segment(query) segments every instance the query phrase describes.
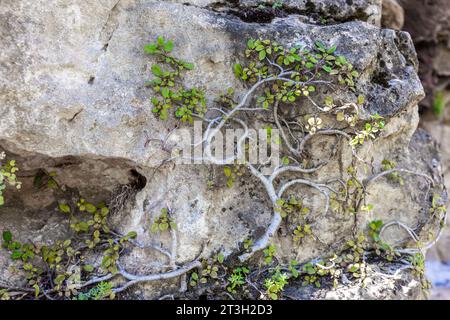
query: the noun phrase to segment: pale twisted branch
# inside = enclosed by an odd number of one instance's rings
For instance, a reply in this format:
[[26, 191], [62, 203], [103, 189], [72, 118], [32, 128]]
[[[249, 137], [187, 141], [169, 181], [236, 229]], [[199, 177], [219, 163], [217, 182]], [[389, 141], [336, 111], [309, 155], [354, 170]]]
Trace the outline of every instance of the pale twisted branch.
[[404, 229], [416, 243], [417, 242], [419, 241], [419, 237], [417, 235], [414, 230], [405, 224], [399, 221], [395, 220], [396, 221], [392, 221], [383, 225], [379, 233], [380, 238], [382, 238], [383, 233], [387, 230], [386, 229], [392, 226], [396, 225], [399, 227]]
[[318, 135], [341, 135], [345, 137], [345, 138], [349, 140], [351, 139], [349, 135], [343, 131], [334, 129], [330, 129], [328, 130], [320, 130], [316, 132], [313, 134], [307, 134], [302, 140], [299, 146], [299, 152], [303, 152], [305, 148], [306, 143], [313, 138]]
[[[153, 244], [143, 244], [133, 239], [128, 239], [129, 242], [142, 249], [149, 248], [156, 250], [166, 256], [169, 260], [169, 267], [174, 270], [166, 272], [146, 275], [137, 275], [129, 273], [120, 265], [119, 261], [115, 262], [118, 268], [118, 273], [114, 274], [110, 273], [103, 276], [93, 278], [79, 285], [79, 288], [90, 286], [101, 282], [110, 280], [119, 275], [128, 280], [125, 284], [117, 288], [111, 290], [116, 293], [123, 291], [134, 284], [142, 282], [164, 280], [181, 276], [180, 292], [186, 291], [186, 273], [195, 268], [201, 267], [201, 262], [197, 259], [178, 268], [176, 264], [177, 252], [178, 245], [176, 231], [170, 228], [171, 242], [171, 251], [167, 250], [160, 246]], [[123, 237], [121, 234], [111, 232], [117, 236]]]
[[[312, 78], [306, 82], [294, 81], [288, 77], [297, 73], [293, 71], [286, 70], [281, 66], [269, 60], [270, 64], [279, 70], [279, 74], [270, 76], [266, 78], [259, 78], [257, 82], [247, 91], [238, 104], [228, 111], [215, 108], [209, 109], [221, 112], [221, 120], [215, 119], [210, 122], [204, 135], [200, 143], [204, 143], [204, 156], [201, 160], [216, 164], [223, 165], [232, 163], [242, 156], [242, 145], [248, 136], [248, 128], [246, 123], [239, 119], [232, 117], [240, 111], [254, 111], [261, 108], [248, 108], [247, 105], [252, 94], [265, 84], [274, 81], [279, 81], [302, 85], [321, 84], [330, 85], [330, 81], [315, 80]], [[328, 212], [330, 199], [328, 191], [335, 192], [332, 188], [324, 184], [318, 184], [306, 179], [295, 179], [282, 184], [277, 192], [274, 183], [281, 174], [288, 173], [297, 173], [306, 174], [315, 172], [325, 165], [327, 162], [322, 162], [313, 168], [304, 168], [299, 165], [292, 165], [282, 166], [274, 169], [270, 175], [264, 175], [250, 163], [246, 163], [252, 175], [259, 179], [266, 191], [272, 204], [273, 210], [271, 221], [264, 234], [258, 239], [253, 244], [249, 251], [239, 256], [240, 261], [245, 261], [251, 257], [254, 253], [267, 247], [280, 225], [282, 218], [277, 210], [277, 202], [283, 195], [286, 190], [292, 186], [301, 184], [314, 188], [324, 195], [326, 201], [325, 206], [325, 214]], [[244, 134], [239, 140], [237, 144], [237, 156], [230, 157], [224, 160], [213, 157], [212, 152], [212, 141], [215, 137], [225, 125], [229, 119], [238, 122], [244, 129]], [[315, 135], [308, 134], [300, 141], [296, 139], [286, 122], [281, 123], [278, 116], [279, 101], [277, 99], [274, 104], [273, 116], [282, 138], [291, 154], [300, 158], [307, 143], [316, 135], [341, 135], [350, 141], [350, 135], [338, 129], [321, 130], [317, 131]], [[283, 124], [285, 125], [291, 137], [298, 143], [295, 147], [290, 141], [284, 129]], [[319, 106], [308, 96], [309, 101], [321, 111], [326, 111]]]
[[395, 168], [393, 169], [387, 170], [373, 175], [363, 181], [364, 186], [367, 186], [374, 181], [379, 178], [393, 173], [395, 172], [399, 172], [418, 176], [425, 178], [429, 183], [430, 185], [434, 185], [434, 181], [432, 178], [425, 174], [406, 169], [399, 168]]
[[317, 190], [324, 195], [324, 196], [326, 200], [324, 214], [328, 213], [330, 198], [328, 192], [323, 189], [327, 186], [321, 184], [317, 184], [305, 179], [297, 179], [290, 181], [281, 186], [278, 192], [278, 197], [281, 198], [286, 190], [292, 186], [298, 184], [305, 185], [313, 188]]
[[142, 282], [147, 282], [154, 281], [165, 280], [181, 276], [185, 274], [193, 269], [201, 267], [201, 262], [197, 260], [187, 264], [183, 266], [178, 269], [168, 272], [148, 275], [136, 275], [129, 273], [121, 267], [119, 267], [119, 274], [123, 276], [123, 277], [129, 281], [120, 287], [113, 289], [115, 293], [121, 292], [133, 285]]

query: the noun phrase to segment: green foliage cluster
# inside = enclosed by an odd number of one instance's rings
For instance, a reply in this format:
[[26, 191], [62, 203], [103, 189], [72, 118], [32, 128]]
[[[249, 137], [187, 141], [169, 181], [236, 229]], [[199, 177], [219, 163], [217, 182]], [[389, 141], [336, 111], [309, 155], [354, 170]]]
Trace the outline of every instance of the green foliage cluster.
[[211, 258], [202, 260], [202, 266], [198, 272], [191, 272], [189, 278], [189, 284], [192, 289], [205, 291], [211, 293], [215, 292], [217, 294], [222, 295], [224, 288], [228, 295], [237, 295], [243, 297], [249, 297], [251, 284], [255, 288], [253, 284], [249, 281], [250, 269], [246, 266], [234, 266], [224, 263], [224, 257], [222, 253], [219, 253]]
[[0, 289], [0, 301], [1, 301], [4, 300], [2, 301], [10, 300], [11, 298], [7, 290], [5, 289]]
[[431, 216], [434, 217], [438, 218], [440, 221], [442, 229], [444, 226], [445, 228], [445, 218], [447, 210], [445, 204], [445, 203], [439, 194], [434, 194], [432, 200], [431, 207], [429, 211]]
[[370, 222], [368, 226], [369, 229], [368, 234], [371, 239], [376, 243], [380, 241], [381, 241], [380, 234], [381, 229], [383, 225], [383, 221], [381, 220], [374, 220]]
[[[285, 286], [294, 279], [299, 279], [303, 286], [311, 285], [318, 288], [331, 283], [334, 288], [338, 286], [344, 274], [346, 279], [350, 280], [365, 279], [370, 269], [366, 261], [370, 256], [383, 258], [386, 263], [401, 262], [403, 258], [396, 250], [381, 242], [380, 232], [383, 225], [382, 220], [373, 220], [368, 225], [367, 237], [363, 234], [358, 235], [355, 239], [347, 241], [342, 251], [338, 254], [334, 254], [327, 258], [316, 260], [300, 265], [296, 260], [292, 260], [288, 266], [281, 264], [275, 259], [276, 247], [272, 244], [263, 251], [262, 261], [266, 268], [252, 274], [248, 266], [240, 266], [230, 270], [221, 262], [217, 264], [218, 259], [203, 262], [204, 268], [201, 274], [191, 273], [191, 286], [206, 285], [214, 285], [218, 288], [226, 288], [228, 293], [242, 297], [256, 297], [251, 294], [251, 289], [255, 289], [257, 283], [261, 283], [264, 288], [263, 294], [258, 298], [277, 299], [282, 297]], [[424, 289], [430, 286], [424, 275], [423, 256], [419, 254], [407, 257], [413, 267], [414, 272], [420, 277]]]
[[401, 256], [392, 246], [382, 241], [381, 236], [380, 238], [380, 233], [383, 227], [383, 220], [372, 220], [368, 225], [368, 230], [369, 228], [368, 235], [372, 239], [373, 243], [373, 248], [376, 254], [386, 259], [387, 261], [392, 262], [397, 258]]
[[272, 4], [272, 8], [275, 9], [281, 9], [283, 6], [283, 1], [276, 1]]
[[[382, 162], [382, 171], [386, 171], [391, 170], [396, 168], [397, 166], [396, 162], [386, 159], [385, 158]], [[401, 176], [399, 172], [395, 171], [388, 175], [388, 178], [392, 181], [398, 183], [403, 186], [404, 184], [404, 180]]]
[[298, 225], [293, 232], [293, 238], [295, 242], [299, 242], [300, 241], [307, 236], [313, 236], [312, 234], [311, 225], [307, 224], [303, 224], [305, 225]]
[[301, 216], [303, 216], [307, 215], [310, 211], [310, 209], [304, 206], [301, 199], [298, 199], [295, 195], [291, 195], [288, 199], [278, 199], [276, 203], [277, 207], [275, 209], [276, 212], [279, 212], [282, 218], [286, 218], [288, 215], [297, 214]]
[[301, 242], [304, 238], [308, 236], [314, 239], [314, 234], [313, 236], [311, 225], [306, 222], [306, 216], [310, 213], [310, 209], [304, 205], [302, 200], [294, 195], [290, 195], [287, 199], [279, 198], [276, 203], [275, 211], [280, 213], [280, 216], [285, 219], [287, 223], [287, 227], [292, 234], [294, 242]]
[[245, 172], [245, 166], [237, 164], [232, 165], [234, 166], [224, 166], [224, 174], [227, 180], [226, 183], [227, 187], [232, 188], [237, 178], [238, 177], [242, 176]]
[[367, 247], [364, 235], [359, 235], [356, 240], [351, 240], [347, 242], [343, 252], [339, 256], [335, 254], [329, 258], [305, 264], [302, 268], [303, 278], [303, 285], [313, 285], [318, 288], [320, 288], [324, 280], [330, 279], [334, 287], [337, 287], [343, 273], [345, 273], [351, 278], [362, 278], [365, 276], [366, 268], [366, 264], [362, 258], [367, 251]]
[[212, 286], [225, 288], [228, 284], [226, 277], [228, 273], [228, 267], [224, 263], [224, 255], [221, 253], [219, 253], [210, 259], [202, 259], [202, 266], [198, 272], [191, 272], [189, 280], [189, 286], [194, 287], [202, 286], [210, 287]]
[[[348, 177], [345, 182], [346, 182], [346, 195], [345, 200], [338, 204], [337, 205], [344, 213], [355, 214], [357, 213], [358, 203], [359, 205], [359, 199], [363, 198], [364, 192], [364, 187], [362, 183], [358, 177], [358, 173], [356, 167], [352, 165], [347, 168], [346, 170]], [[336, 206], [336, 204], [332, 203], [332, 206]]]
[[[23, 271], [27, 280], [27, 284], [35, 289], [35, 297], [39, 297], [44, 293], [64, 298], [76, 297], [80, 294], [78, 286], [83, 277], [92, 274], [103, 274], [110, 273], [114, 274], [118, 272], [117, 261], [121, 252], [128, 241], [136, 236], [136, 232], [131, 232], [125, 236], [116, 237], [107, 225], [108, 208], [103, 204], [96, 205], [81, 199], [74, 204], [61, 202], [58, 206], [59, 211], [69, 216], [69, 224], [74, 236], [65, 240], [58, 240], [51, 245], [40, 245], [29, 242], [22, 243], [14, 239], [14, 235], [8, 229], [2, 232], [2, 247], [10, 253], [10, 258], [17, 262], [18, 269]], [[87, 259], [92, 253], [103, 254], [102, 263], [97, 266], [89, 264]], [[80, 266], [81, 270], [72, 267], [76, 265]]]
[[[305, 286], [309, 285], [313, 285], [318, 288], [322, 287], [321, 280], [321, 279], [329, 274], [329, 270], [327, 269], [320, 268], [317, 263], [315, 264], [314, 264], [310, 262], [303, 265], [302, 270], [305, 275], [303, 276], [303, 280], [302, 285]], [[321, 261], [319, 261], [319, 265]]]
[[286, 273], [282, 273], [278, 268], [270, 278], [266, 278], [264, 282], [264, 285], [266, 289], [266, 292], [269, 297], [274, 300], [278, 299], [279, 295], [283, 290], [285, 286], [288, 282], [288, 276]]
[[263, 250], [264, 260], [264, 264], [268, 265], [272, 263], [274, 259], [274, 255], [276, 254], [276, 249], [275, 245], [272, 244], [267, 247], [267, 248]]
[[[296, 46], [288, 49], [276, 42], [268, 39], [249, 39], [244, 55], [250, 60], [246, 66], [236, 62], [233, 68], [235, 75], [244, 82], [252, 83], [273, 77], [277, 77], [281, 70], [287, 70], [279, 80], [266, 85], [256, 100], [257, 104], [266, 110], [278, 102], [288, 105], [294, 105], [299, 98], [307, 97], [317, 89], [315, 80], [326, 82], [331, 82], [331, 78], [336, 78], [338, 83], [351, 91], [356, 92], [355, 80], [359, 77], [359, 73], [343, 55], [337, 55], [335, 46], [328, 48], [321, 42], [317, 41], [312, 49]], [[191, 70], [193, 65], [172, 57], [173, 43], [159, 37], [156, 43], [145, 46], [145, 51], [158, 57], [160, 61], [166, 63], [172, 71], [165, 71], [158, 65], [153, 65], [151, 70], [156, 78], [148, 83], [160, 97], [154, 97], [152, 101], [154, 106], [153, 111], [163, 120], [167, 119], [167, 110], [175, 106], [175, 116], [183, 121], [192, 122], [195, 115], [201, 119], [207, 110], [203, 92], [199, 89], [186, 89], [177, 84], [181, 78], [181, 71], [186, 69]], [[336, 106], [331, 96], [327, 96], [323, 102], [324, 106], [321, 110], [326, 113], [331, 112], [335, 113], [337, 121], [345, 121], [353, 128], [356, 124], [360, 107], [364, 104], [364, 96], [359, 95], [355, 103], [347, 103], [339, 107]], [[372, 115], [372, 121], [365, 124], [363, 129], [355, 130], [355, 135], [351, 142], [352, 146], [361, 145], [368, 139], [375, 139], [375, 134], [384, 128], [384, 122], [379, 115]], [[305, 116], [305, 128], [312, 134], [321, 129], [324, 125], [323, 119], [317, 114]], [[234, 90], [230, 88], [216, 100], [229, 107], [234, 106]]]
[[264, 90], [264, 94], [257, 99], [263, 108], [267, 108], [274, 103], [275, 99], [284, 103], [294, 103], [299, 97], [307, 96], [316, 91], [316, 85], [303, 85], [313, 78], [320, 78], [323, 76], [337, 76], [339, 84], [346, 85], [350, 90], [355, 91], [355, 86], [354, 79], [360, 75], [347, 60], [344, 56], [335, 56], [336, 47], [326, 48], [323, 43], [317, 41], [313, 50], [300, 47], [295, 47], [287, 49], [276, 42], [266, 39], [250, 39], [247, 44], [247, 48], [244, 55], [252, 61], [249, 64], [244, 66], [238, 63], [234, 65], [234, 72], [237, 77], [246, 82], [255, 83], [258, 79], [271, 77], [277, 75], [273, 71], [272, 60], [275, 65], [292, 71], [289, 75], [289, 79], [282, 79]]
[[422, 286], [425, 289], [430, 289], [431, 287], [431, 282], [426, 278], [425, 271], [425, 256], [421, 253], [416, 253], [416, 254], [409, 256], [408, 259], [413, 267], [413, 272], [420, 278]]
[[151, 233], [156, 233], [159, 231], [163, 232], [167, 230], [176, 230], [177, 226], [172, 217], [171, 218], [172, 212], [167, 208], [162, 208], [159, 216], [155, 218], [151, 227]]
[[247, 240], [246, 238], [243, 242], [243, 247], [245, 250], [249, 250], [250, 248], [253, 244], [253, 240], [249, 238]]
[[6, 156], [5, 152], [0, 152], [0, 207], [5, 202], [3, 193], [7, 186], [8, 185], [15, 187], [17, 189], [21, 189], [21, 182], [17, 180], [16, 172], [20, 170], [18, 168], [16, 165], [16, 160], [6, 160]]
[[260, 1], [256, 4], [258, 4], [256, 8], [263, 10], [266, 9], [282, 9], [284, 5], [285, 0], [279, 0], [275, 1]]
[[159, 116], [162, 121], [168, 119], [169, 110], [172, 109], [176, 118], [183, 122], [188, 122], [192, 123], [194, 115], [202, 116], [206, 111], [206, 103], [204, 91], [198, 88], [184, 88], [180, 83], [180, 77], [185, 70], [193, 70], [195, 65], [176, 58], [171, 55], [173, 48], [173, 41], [167, 40], [159, 36], [156, 43], [146, 45], [144, 49], [146, 53], [156, 56], [160, 63], [164, 63], [169, 67], [166, 71], [158, 64], [153, 64], [151, 68], [154, 79], [148, 82], [147, 85], [152, 87], [157, 96], [152, 98], [153, 107], [152, 112]]
[[355, 146], [359, 144], [359, 145], [363, 145], [365, 141], [376, 138], [376, 134], [380, 132], [385, 126], [385, 122], [381, 116], [376, 114], [375, 115], [371, 115], [372, 122], [366, 122], [363, 130], [357, 130], [356, 133], [355, 137], [350, 141], [350, 145]]
[[341, 266], [346, 267], [348, 272], [355, 278], [363, 278], [365, 275], [366, 262], [362, 259], [364, 254], [368, 248], [366, 241], [366, 237], [362, 234], [357, 237], [357, 240], [351, 240], [347, 242], [347, 247], [349, 252], [341, 257], [341, 259], [337, 259], [337, 262], [340, 262]]
[[365, 276], [366, 268], [366, 264], [362, 258], [362, 257], [367, 251], [364, 235], [360, 235], [356, 240], [351, 240], [347, 242], [345, 250], [339, 256], [335, 254], [331, 257], [326, 259], [308, 263], [302, 266], [303, 280], [303, 285], [313, 285], [318, 288], [320, 288], [324, 280], [330, 279], [334, 287], [337, 287], [343, 273], [347, 273], [349, 278], [362, 278]]
[[100, 283], [95, 286], [95, 287], [90, 289], [88, 292], [84, 293], [80, 293], [73, 299], [76, 300], [84, 301], [87, 300], [102, 300], [107, 298], [111, 299], [111, 300], [115, 298], [115, 294], [112, 290], [112, 284], [109, 282], [100, 282]]
[[251, 270], [246, 267], [238, 267], [233, 270], [232, 274], [228, 277], [229, 284], [227, 287], [227, 291], [235, 294], [237, 293], [236, 288], [240, 288], [246, 284], [246, 278], [250, 271]]
[[225, 273], [226, 268], [223, 264], [224, 260], [224, 256], [222, 253], [218, 253], [213, 259], [209, 261], [206, 259], [202, 259], [202, 265], [201, 269], [199, 273], [195, 272], [192, 272], [190, 278], [190, 286], [194, 287], [198, 285], [202, 285], [206, 284], [212, 280], [213, 280], [217, 286], [219, 282], [219, 273]]

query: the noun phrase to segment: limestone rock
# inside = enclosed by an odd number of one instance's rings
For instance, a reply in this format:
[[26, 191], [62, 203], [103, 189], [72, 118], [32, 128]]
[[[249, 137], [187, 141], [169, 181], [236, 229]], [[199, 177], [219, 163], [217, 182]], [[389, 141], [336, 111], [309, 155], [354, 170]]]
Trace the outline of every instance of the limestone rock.
[[399, 3], [403, 8], [405, 13], [405, 21], [404, 30], [410, 33], [417, 49], [420, 62], [420, 67], [419, 74], [425, 89], [426, 97], [421, 103], [422, 107], [428, 108], [432, 107], [437, 93], [446, 89], [448, 82], [448, 64], [447, 60], [450, 43], [450, 3], [445, 0], [432, 1], [432, 2], [416, 0], [400, 0]]
[[[117, 186], [138, 180], [135, 197], [122, 212], [113, 217], [114, 225], [122, 232], [137, 231], [139, 241], [169, 241], [165, 238], [157, 239], [148, 232], [152, 221], [162, 207], [171, 206], [179, 227], [177, 263], [182, 264], [200, 255], [206, 258], [220, 251], [228, 255], [236, 252], [246, 238], [263, 233], [271, 217], [272, 209], [264, 191], [254, 178], [246, 175], [231, 188], [226, 188], [222, 167], [201, 165], [177, 165], [163, 162], [168, 156], [161, 143], [150, 139], [164, 140], [176, 125], [174, 121], [159, 122], [151, 113], [151, 91], [143, 86], [154, 60], [143, 53], [143, 46], [160, 35], [174, 41], [177, 55], [196, 64], [195, 72], [187, 73], [185, 83], [205, 88], [212, 98], [228, 87], [234, 87], [239, 95], [246, 89], [234, 78], [232, 64], [242, 59], [247, 39], [253, 37], [272, 38], [288, 46], [296, 44], [311, 45], [317, 40], [336, 47], [362, 73], [356, 89], [367, 96], [363, 117], [368, 120], [369, 114], [378, 113], [386, 118], [387, 126], [379, 139], [362, 148], [360, 155], [379, 169], [382, 159], [390, 159], [428, 175], [440, 184], [439, 158], [426, 134], [416, 132], [418, 119], [417, 104], [423, 97], [423, 90], [417, 74], [418, 64], [411, 38], [407, 33], [379, 28], [380, 1], [336, 1], [286, 1], [284, 12], [267, 23], [253, 23], [232, 14], [236, 7], [213, 1], [178, 1], [106, 0], [93, 2], [60, 0], [6, 0], [0, 8], [1, 53], [0, 58], [0, 145], [10, 153], [15, 154], [24, 171], [34, 175], [38, 169], [57, 170], [61, 183], [100, 200], [106, 200]], [[370, 219], [400, 220], [421, 232], [437, 228], [427, 224], [429, 204], [427, 185], [420, 178], [407, 176], [404, 189], [383, 178], [368, 191], [376, 209], [368, 216], [339, 215], [329, 212], [317, 221], [316, 230], [324, 243], [308, 240], [296, 247], [288, 237], [277, 237], [280, 262], [296, 258], [302, 262], [339, 250], [354, 232], [364, 232]], [[22, 199], [20, 194], [10, 205], [0, 208], [0, 224], [21, 233], [26, 229], [32, 239], [59, 239], [60, 233], [48, 233], [49, 224], [60, 227], [64, 234], [64, 219], [56, 217], [56, 205], [50, 197], [37, 204], [27, 188]], [[351, 150], [347, 143], [326, 137], [314, 140], [310, 148], [325, 158], [334, 145], [342, 148], [342, 159], [335, 158], [313, 177], [319, 181], [342, 178], [346, 167], [351, 164]], [[165, 263], [163, 258], [145, 250], [136, 249], [126, 260], [127, 269], [137, 273], [156, 269]], [[299, 189], [314, 212], [319, 212], [323, 205], [321, 196], [308, 189]], [[144, 298], [155, 298], [167, 286], [145, 285]], [[300, 15], [308, 15], [333, 19], [333, 24], [306, 23]], [[0, 278], [7, 277], [8, 259], [2, 256], [0, 260]], [[408, 235], [398, 231], [391, 231], [391, 237], [407, 243]], [[255, 1], [239, 1], [238, 6], [252, 8]], [[351, 96], [345, 92], [340, 97], [343, 101]], [[41, 220], [43, 224], [35, 224], [33, 219]], [[136, 287], [137, 296], [143, 287]]]

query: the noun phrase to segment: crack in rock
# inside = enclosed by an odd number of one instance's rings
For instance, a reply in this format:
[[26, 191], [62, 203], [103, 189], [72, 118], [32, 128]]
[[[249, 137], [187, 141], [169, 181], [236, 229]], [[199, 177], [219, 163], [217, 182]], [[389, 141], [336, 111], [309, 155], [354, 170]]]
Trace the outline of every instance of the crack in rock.
[[117, 17], [120, 10], [119, 9], [119, 5], [121, 1], [122, 0], [118, 0], [115, 4], [111, 9], [109, 13], [108, 17], [100, 33], [100, 37], [101, 41], [103, 38], [103, 44], [104, 42], [102, 49], [103, 51], [107, 51], [109, 44], [109, 43], [112, 38], [114, 33], [117, 29], [119, 24], [117, 20]]

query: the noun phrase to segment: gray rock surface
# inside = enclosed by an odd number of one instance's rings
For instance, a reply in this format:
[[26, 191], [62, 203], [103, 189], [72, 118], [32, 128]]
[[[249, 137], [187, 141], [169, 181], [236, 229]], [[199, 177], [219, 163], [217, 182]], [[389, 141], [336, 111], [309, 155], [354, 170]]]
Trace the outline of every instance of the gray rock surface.
[[[420, 63], [419, 74], [427, 96], [420, 104], [422, 112], [420, 125], [428, 131], [438, 143], [441, 151], [443, 172], [447, 189], [450, 185], [449, 174], [450, 164], [450, 151], [448, 141], [450, 134], [450, 92], [448, 86], [450, 78], [450, 27], [449, 23], [450, 11], [450, 2], [443, 0], [428, 2], [416, 0], [396, 0], [402, 6], [405, 14], [405, 24], [404, 29], [410, 33], [417, 49]], [[427, 257], [429, 265], [428, 274], [434, 285], [431, 297], [441, 299], [447, 297], [450, 287], [446, 270], [450, 261], [450, 234], [447, 220], [447, 225], [438, 243], [428, 253]], [[383, 12], [383, 20], [387, 22], [393, 11], [390, 7], [390, 14]]]
[[[185, 83], [205, 88], [212, 98], [228, 87], [235, 87], [240, 95], [245, 90], [232, 73], [232, 65], [241, 59], [247, 38], [260, 36], [275, 39], [286, 45], [300, 43], [311, 45], [316, 39], [338, 47], [339, 54], [345, 55], [362, 74], [357, 89], [366, 95], [365, 118], [371, 113], [379, 113], [388, 119], [386, 129], [376, 141], [363, 147], [358, 154], [379, 169], [382, 159], [395, 160], [403, 167], [423, 172], [440, 182], [439, 159], [431, 142], [422, 132], [414, 135], [418, 121], [417, 103], [423, 98], [423, 90], [417, 74], [417, 61], [413, 44], [407, 33], [379, 28], [380, 1], [318, 1], [312, 9], [310, 1], [286, 1], [284, 12], [267, 23], [252, 23], [230, 13], [237, 7], [214, 1], [177, 1], [105, 0], [92, 2], [61, 0], [41, 1], [5, 0], [0, 7], [0, 44], [3, 49], [0, 55], [0, 146], [8, 152], [16, 155], [25, 175], [32, 175], [40, 168], [57, 172], [61, 183], [99, 200], [108, 199], [115, 187], [136, 178], [129, 170], [135, 170], [147, 180], [123, 212], [112, 218], [119, 231], [137, 230], [139, 241], [168, 241], [149, 234], [150, 223], [162, 207], [171, 206], [179, 227], [177, 263], [188, 262], [201, 253], [204, 258], [221, 251], [228, 255], [236, 251], [246, 237], [263, 232], [270, 219], [272, 209], [264, 191], [255, 179], [245, 175], [232, 189], [226, 187], [222, 168], [217, 166], [160, 164], [167, 156], [160, 143], [148, 143], [149, 138], [163, 139], [176, 126], [174, 121], [159, 122], [151, 113], [151, 90], [144, 87], [153, 59], [143, 53], [143, 46], [160, 35], [174, 40], [176, 54], [185, 60], [195, 62], [197, 68], [186, 76]], [[308, 240], [297, 246], [287, 237], [279, 237], [275, 242], [279, 248], [278, 259], [288, 261], [294, 257], [303, 262], [336, 251], [355, 232], [365, 231], [371, 219], [399, 220], [421, 231], [428, 231], [427, 216], [429, 200], [425, 198], [427, 186], [419, 177], [405, 177], [406, 185], [402, 189], [383, 178], [370, 188], [368, 201], [376, 206], [369, 216], [340, 215], [330, 212], [317, 221], [316, 230], [324, 243]], [[60, 232], [46, 232], [52, 224], [64, 232], [64, 221], [48, 213], [56, 213], [54, 200], [51, 194], [34, 203], [31, 188], [11, 197], [10, 205], [0, 208], [0, 225], [14, 230], [25, 239], [59, 239]], [[351, 151], [347, 144], [341, 141], [342, 157], [331, 161], [314, 177], [319, 181], [342, 177], [351, 159]], [[157, 270], [165, 260], [145, 250], [136, 250], [125, 263], [135, 273]], [[318, 156], [325, 156], [330, 145], [336, 144], [335, 139], [323, 137], [316, 140], [311, 146]], [[300, 189], [312, 211], [321, 211], [321, 196], [307, 189]], [[136, 290], [151, 299], [168, 288], [149, 284]], [[300, 15], [308, 15], [312, 11], [318, 16], [335, 19], [332, 24], [307, 23]], [[9, 277], [7, 257], [0, 255], [0, 278]], [[404, 241], [409, 237], [400, 230], [392, 230], [391, 238]], [[255, 1], [240, 1], [238, 6], [253, 8]], [[420, 289], [409, 298], [422, 297]], [[354, 298], [371, 298], [355, 293]], [[23, 176], [28, 185], [33, 183]]]

